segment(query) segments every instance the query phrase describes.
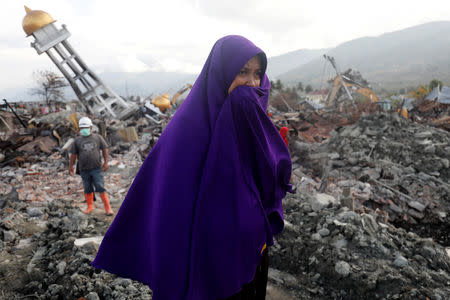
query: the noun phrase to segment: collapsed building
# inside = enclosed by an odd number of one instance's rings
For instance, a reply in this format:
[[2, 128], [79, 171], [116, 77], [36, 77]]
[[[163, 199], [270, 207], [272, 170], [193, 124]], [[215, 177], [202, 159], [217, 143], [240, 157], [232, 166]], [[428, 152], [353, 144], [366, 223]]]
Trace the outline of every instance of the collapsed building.
[[67, 40], [71, 36], [65, 24], [59, 30], [54, 23], [57, 22], [47, 13], [40, 10], [32, 10], [25, 6], [26, 14], [22, 22], [23, 28], [27, 36], [33, 36], [35, 40], [31, 45], [36, 50], [38, 54], [46, 53], [67, 80], [80, 101], [84, 106], [88, 113], [98, 115], [107, 115], [114, 118], [125, 119], [131, 115], [136, 111], [137, 107], [125, 101], [104, 83], [87, 65]]
[[410, 117], [416, 122], [422, 123], [427, 122], [434, 126], [440, 127], [450, 132], [450, 87], [446, 86], [441, 87], [437, 86], [419, 102], [416, 105], [411, 107], [409, 111]]

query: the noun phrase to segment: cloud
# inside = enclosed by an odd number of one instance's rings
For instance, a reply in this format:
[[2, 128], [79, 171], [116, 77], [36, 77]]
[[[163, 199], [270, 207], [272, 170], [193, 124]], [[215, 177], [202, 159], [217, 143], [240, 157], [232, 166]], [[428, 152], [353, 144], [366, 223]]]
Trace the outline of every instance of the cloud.
[[273, 33], [282, 34], [300, 26], [304, 26], [312, 22], [310, 13], [304, 13], [308, 11], [305, 1], [293, 0], [278, 1], [276, 2], [269, 0], [255, 0], [241, 1], [237, 0], [221, 1], [196, 0], [192, 2], [195, 7], [200, 10], [204, 15], [212, 17], [228, 22], [237, 22], [243, 25], [247, 25], [257, 30], [266, 31], [268, 30]]
[[27, 2], [3, 1], [0, 10], [1, 25], [0, 30], [0, 68], [9, 70], [0, 74], [0, 90], [32, 81], [28, 78], [34, 69], [53, 68], [52, 62], [44, 55], [39, 56], [29, 45], [33, 38], [26, 38], [21, 26], [25, 12], [23, 4], [35, 9], [47, 11], [57, 21], [56, 25], [66, 24], [72, 35], [69, 41], [87, 64], [95, 70], [158, 70], [199, 72], [214, 42], [221, 37], [230, 34], [239, 34], [247, 37], [266, 52], [269, 57], [300, 49], [331, 47], [358, 37], [378, 35], [429, 21], [450, 19], [450, 4], [448, 0], [408, 1], [379, 0], [364, 6], [360, 0], [326, 1], [286, 0], [248, 0], [244, 1], [232, 0], [128, 0], [124, 1], [108, 0], [27, 0]]
[[116, 71], [127, 72], [142, 72], [150, 70], [149, 66], [139, 59], [134, 55], [122, 55], [116, 57], [115, 62], [116, 67]]

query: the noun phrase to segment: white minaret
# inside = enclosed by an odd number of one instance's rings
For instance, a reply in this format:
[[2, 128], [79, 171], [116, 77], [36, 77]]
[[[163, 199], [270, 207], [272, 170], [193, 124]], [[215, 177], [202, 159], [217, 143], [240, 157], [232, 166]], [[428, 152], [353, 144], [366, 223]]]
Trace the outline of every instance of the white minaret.
[[71, 35], [63, 23], [61, 30], [54, 25], [55, 20], [46, 12], [39, 10], [32, 10], [25, 6], [26, 14], [23, 20], [23, 28], [27, 36], [33, 35], [35, 39], [31, 44], [36, 50], [39, 55], [45, 52], [69, 82], [78, 98], [89, 112], [100, 116], [109, 115], [115, 118], [124, 119], [134, 113], [137, 109], [136, 105], [126, 102], [106, 85], [100, 79], [84, 62], [71, 46], [67, 40]]

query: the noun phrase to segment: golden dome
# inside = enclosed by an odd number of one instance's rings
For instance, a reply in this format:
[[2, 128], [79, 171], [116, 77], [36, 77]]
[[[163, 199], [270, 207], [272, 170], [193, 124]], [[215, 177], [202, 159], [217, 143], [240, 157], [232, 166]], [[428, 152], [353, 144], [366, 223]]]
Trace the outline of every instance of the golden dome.
[[27, 35], [28, 36], [39, 29], [44, 27], [49, 24], [55, 22], [55, 20], [47, 13], [43, 11], [39, 10], [32, 10], [26, 6], [24, 6], [27, 13], [23, 19], [22, 23], [23, 29]]
[[164, 94], [156, 97], [152, 100], [152, 104], [159, 108], [162, 112], [171, 107], [169, 96], [168, 94]]

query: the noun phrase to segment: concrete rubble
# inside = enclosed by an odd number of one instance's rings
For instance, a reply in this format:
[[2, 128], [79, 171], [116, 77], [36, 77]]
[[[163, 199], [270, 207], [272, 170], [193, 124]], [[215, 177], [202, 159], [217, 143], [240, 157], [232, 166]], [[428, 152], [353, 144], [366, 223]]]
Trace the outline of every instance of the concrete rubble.
[[[289, 112], [281, 112], [272, 107], [272, 120], [277, 127], [286, 126], [290, 129], [289, 146], [293, 162], [293, 183], [297, 193], [288, 194], [284, 202], [285, 216], [285, 229], [270, 250], [271, 261], [267, 299], [447, 299], [450, 294], [450, 198], [450, 133], [443, 129], [402, 118], [397, 113], [367, 112], [358, 109], [350, 119], [348, 112], [320, 112], [306, 105]], [[0, 177], [0, 296], [6, 299], [151, 299], [151, 290], [141, 283], [118, 277], [90, 267], [102, 238], [113, 218], [106, 216], [100, 201], [91, 215], [84, 215], [80, 209], [85, 207], [81, 178], [68, 176], [68, 148], [76, 133], [72, 112], [63, 111], [39, 117], [21, 115], [29, 128], [24, 128], [8, 112], [0, 111], [0, 115], [6, 124], [0, 135]], [[138, 169], [169, 121], [171, 114], [153, 114], [151, 108], [125, 121], [94, 118], [95, 130], [105, 136], [110, 146], [110, 167], [104, 176], [113, 209], [117, 211]]]

